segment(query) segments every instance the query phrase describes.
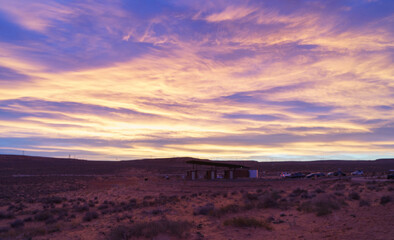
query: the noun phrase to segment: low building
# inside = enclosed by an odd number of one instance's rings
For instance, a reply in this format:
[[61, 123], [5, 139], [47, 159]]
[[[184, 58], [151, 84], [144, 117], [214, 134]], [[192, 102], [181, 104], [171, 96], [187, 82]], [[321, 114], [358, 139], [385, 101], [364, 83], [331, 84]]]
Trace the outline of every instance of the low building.
[[[193, 169], [187, 172], [186, 179], [193, 180], [199, 179], [203, 178], [198, 174], [201, 172], [206, 172], [203, 176], [204, 179], [212, 180], [220, 178], [222, 175], [224, 179], [252, 178], [258, 178], [258, 170], [250, 170], [249, 167], [241, 165], [224, 163], [211, 161], [201, 160], [193, 160], [185, 162], [193, 165]], [[197, 170], [197, 166], [210, 167], [210, 169], [201, 170], [203, 169]], [[222, 170], [223, 174], [219, 172]]]

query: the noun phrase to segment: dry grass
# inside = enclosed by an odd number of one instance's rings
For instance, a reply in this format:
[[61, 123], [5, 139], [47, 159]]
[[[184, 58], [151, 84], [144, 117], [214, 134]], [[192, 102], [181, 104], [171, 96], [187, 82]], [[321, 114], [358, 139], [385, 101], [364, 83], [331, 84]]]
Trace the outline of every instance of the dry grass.
[[391, 196], [385, 195], [387, 196], [382, 196], [380, 200], [380, 204], [383, 205], [387, 204], [387, 203], [391, 202]]
[[231, 219], [225, 220], [223, 224], [226, 226], [241, 227], [249, 227], [260, 228], [264, 228], [268, 230], [273, 230], [273, 228], [268, 222], [259, 220], [254, 218], [248, 217], [236, 217]]
[[191, 222], [182, 221], [158, 220], [160, 221], [145, 222], [137, 223], [130, 226], [119, 226], [112, 230], [109, 235], [111, 240], [123, 240], [143, 237], [148, 238], [152, 238], [160, 234], [167, 234], [178, 238], [182, 238], [186, 239], [187, 232], [192, 226]]
[[220, 217], [221, 217], [228, 214], [232, 213], [236, 213], [242, 210], [242, 208], [238, 205], [234, 204], [230, 204], [225, 206], [224, 206], [218, 209], [213, 209], [210, 213], [211, 216]]
[[331, 214], [333, 210], [339, 210], [342, 203], [335, 198], [329, 195], [325, 195], [325, 196], [320, 197], [311, 201], [308, 201], [301, 203], [298, 209], [300, 211], [311, 213], [312, 212], [316, 214], [316, 216], [323, 216]]

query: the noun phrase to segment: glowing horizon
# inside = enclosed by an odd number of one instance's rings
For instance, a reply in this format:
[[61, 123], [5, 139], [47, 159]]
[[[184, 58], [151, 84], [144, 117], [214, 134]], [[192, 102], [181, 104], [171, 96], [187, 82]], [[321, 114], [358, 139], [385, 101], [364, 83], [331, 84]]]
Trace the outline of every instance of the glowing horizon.
[[387, 0], [329, 1], [189, 1], [181, 0], [121, 1], [29, 1], [0, 1], [0, 154], [26, 154], [59, 157], [75, 156], [79, 158], [113, 160], [187, 156], [213, 159], [288, 160], [345, 159], [371, 159], [393, 157], [394, 151], [394, 2]]

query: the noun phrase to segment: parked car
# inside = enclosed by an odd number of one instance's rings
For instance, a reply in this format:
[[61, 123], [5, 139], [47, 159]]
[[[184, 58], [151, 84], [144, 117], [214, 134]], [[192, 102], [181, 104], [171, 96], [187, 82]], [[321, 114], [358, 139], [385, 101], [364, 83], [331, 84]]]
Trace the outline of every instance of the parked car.
[[295, 172], [297, 173], [293, 173], [289, 176], [287, 177], [290, 178], [304, 178], [305, 176], [306, 175], [300, 172]]
[[363, 171], [359, 170], [355, 171], [350, 174], [353, 176], [359, 176], [364, 174]]
[[330, 172], [326, 175], [329, 176], [346, 176], [346, 174], [340, 171], [335, 171], [337, 172]]
[[285, 178], [292, 176], [291, 175], [291, 174], [286, 172], [282, 172], [280, 175], [280, 177]]
[[310, 178], [319, 177], [325, 176], [325, 174], [323, 173], [320, 172], [316, 173], [311, 173], [307, 175], [306, 174], [306, 178]]

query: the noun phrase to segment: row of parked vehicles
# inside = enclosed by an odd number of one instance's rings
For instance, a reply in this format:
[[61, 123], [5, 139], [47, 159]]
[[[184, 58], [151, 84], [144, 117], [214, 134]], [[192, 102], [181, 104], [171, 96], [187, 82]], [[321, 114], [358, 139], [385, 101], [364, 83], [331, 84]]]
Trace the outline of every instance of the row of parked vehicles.
[[[283, 178], [316, 178], [324, 176], [326, 176], [326, 174], [325, 174], [321, 172], [317, 172], [308, 174], [305, 174], [300, 172], [292, 173], [283, 172], [279, 175]], [[331, 172], [327, 173], [327, 177], [328, 176], [337, 176], [341, 177], [342, 176], [346, 176], [346, 174], [341, 171], [337, 171], [335, 172]], [[358, 170], [351, 173], [352, 176], [361, 176], [365, 173], [362, 172], [364, 171]]]

